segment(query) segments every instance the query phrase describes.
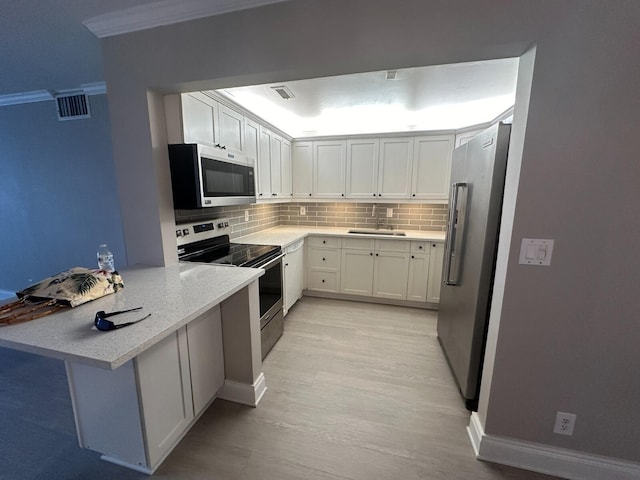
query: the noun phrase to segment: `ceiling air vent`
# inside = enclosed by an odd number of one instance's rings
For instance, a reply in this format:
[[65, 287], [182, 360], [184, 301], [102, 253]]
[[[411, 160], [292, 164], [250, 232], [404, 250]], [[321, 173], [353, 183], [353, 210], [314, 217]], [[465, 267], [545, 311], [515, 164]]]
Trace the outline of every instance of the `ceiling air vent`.
[[89, 107], [88, 96], [83, 93], [79, 94], [62, 94], [54, 96], [56, 103], [58, 118], [60, 120], [71, 120], [87, 118], [91, 118]]
[[294, 94], [285, 86], [283, 85], [279, 85], [281, 86], [275, 86], [269, 87], [274, 91], [282, 98], [286, 100], [293, 98], [294, 98]]
[[386, 72], [386, 80], [395, 80], [397, 77], [397, 71], [395, 70], [389, 70], [387, 71]]

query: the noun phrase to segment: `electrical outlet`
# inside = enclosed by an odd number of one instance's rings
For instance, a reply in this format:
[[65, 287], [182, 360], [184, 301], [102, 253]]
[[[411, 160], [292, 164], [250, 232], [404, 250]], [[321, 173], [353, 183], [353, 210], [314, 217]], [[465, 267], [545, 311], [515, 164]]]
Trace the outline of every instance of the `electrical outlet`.
[[386, 217], [388, 218], [392, 218], [393, 216], [393, 208], [387, 208]]
[[245, 210], [244, 214], [244, 218], [245, 222], [248, 222], [249, 220], [249, 211], [247, 210]]
[[304, 206], [300, 206], [300, 214], [301, 216], [305, 216], [306, 214], [306, 207]]
[[573, 435], [574, 428], [576, 420], [576, 415], [571, 413], [561, 412], [557, 412], [556, 417], [554, 428], [553, 432], [557, 434], [566, 435]]

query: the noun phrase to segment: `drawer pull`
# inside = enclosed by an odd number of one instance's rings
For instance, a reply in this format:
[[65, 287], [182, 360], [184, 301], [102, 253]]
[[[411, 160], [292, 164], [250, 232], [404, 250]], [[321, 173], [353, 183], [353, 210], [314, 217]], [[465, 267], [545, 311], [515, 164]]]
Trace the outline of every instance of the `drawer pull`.
[[325, 281], [326, 280], [322, 279], [322, 283], [325, 283]]
[[373, 253], [371, 251], [370, 256], [373, 256]]
[[322, 261], [326, 261], [326, 259], [324, 258], [322, 258]]

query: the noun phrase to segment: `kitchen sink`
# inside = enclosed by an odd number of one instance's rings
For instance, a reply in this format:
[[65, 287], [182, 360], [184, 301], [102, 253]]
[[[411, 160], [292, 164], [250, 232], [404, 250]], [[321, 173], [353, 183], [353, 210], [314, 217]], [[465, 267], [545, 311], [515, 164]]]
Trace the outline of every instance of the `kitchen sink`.
[[398, 231], [383, 229], [370, 229], [365, 228], [361, 229], [351, 229], [346, 233], [353, 234], [379, 235], [390, 236], [406, 236], [406, 233], [402, 231]]

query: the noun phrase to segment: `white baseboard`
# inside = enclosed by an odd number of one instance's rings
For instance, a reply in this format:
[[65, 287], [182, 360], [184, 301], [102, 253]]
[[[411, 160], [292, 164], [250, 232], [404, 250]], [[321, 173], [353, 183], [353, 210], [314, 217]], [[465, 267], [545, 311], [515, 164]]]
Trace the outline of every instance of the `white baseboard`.
[[476, 412], [471, 415], [470, 423], [467, 429], [476, 457], [480, 460], [502, 464], [568, 479], [573, 480], [637, 480], [640, 476], [640, 464], [612, 458], [587, 454], [581, 452], [528, 442], [516, 440], [505, 437], [486, 435]]
[[261, 372], [254, 384], [247, 384], [226, 379], [224, 384], [217, 394], [217, 398], [255, 407], [257, 406], [267, 389], [264, 374]]

